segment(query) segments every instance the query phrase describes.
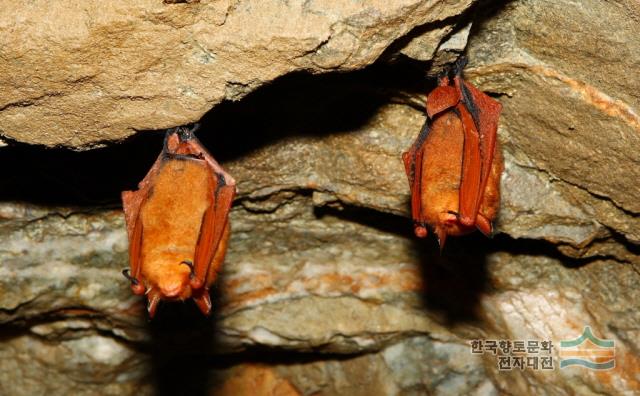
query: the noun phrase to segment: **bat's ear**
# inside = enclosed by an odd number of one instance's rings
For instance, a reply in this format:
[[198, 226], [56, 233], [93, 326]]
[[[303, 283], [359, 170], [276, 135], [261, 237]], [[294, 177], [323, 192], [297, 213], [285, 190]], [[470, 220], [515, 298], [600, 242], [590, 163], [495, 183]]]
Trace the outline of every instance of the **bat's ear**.
[[161, 299], [159, 294], [154, 291], [152, 291], [152, 292], [148, 294], [148, 301], [147, 308], [150, 319], [154, 317]]
[[165, 135], [165, 139], [169, 136], [170, 136], [177, 132], [180, 128], [181, 127], [176, 127], [172, 128], [166, 129]]
[[176, 145], [174, 141], [175, 139], [174, 135], [179, 131], [179, 127], [175, 127], [177, 128], [170, 128], [166, 130], [163, 145], [163, 151], [166, 152], [172, 152], [171, 147]]
[[440, 252], [441, 254], [444, 248], [447, 236], [447, 232], [444, 228], [440, 226], [436, 226], [435, 229], [435, 233], [437, 237], [437, 239], [439, 246]]
[[191, 128], [190, 131], [192, 134], [196, 132], [200, 128], [201, 124], [199, 123], [193, 123]]

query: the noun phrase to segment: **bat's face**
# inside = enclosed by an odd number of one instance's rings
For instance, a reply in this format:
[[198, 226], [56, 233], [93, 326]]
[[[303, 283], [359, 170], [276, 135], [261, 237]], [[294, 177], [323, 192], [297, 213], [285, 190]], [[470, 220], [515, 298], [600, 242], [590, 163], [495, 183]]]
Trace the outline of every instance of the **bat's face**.
[[189, 279], [191, 271], [189, 267], [179, 261], [179, 255], [167, 255], [160, 261], [156, 261], [153, 265], [154, 271], [148, 274], [143, 273], [142, 278], [145, 285], [148, 302], [148, 308], [151, 318], [154, 315], [158, 304], [161, 300], [186, 300], [192, 296], [192, 290], [189, 283]]
[[[184, 254], [170, 252], [162, 252], [164, 253], [147, 262], [147, 264], [143, 269], [142, 275], [145, 280], [147, 290], [151, 290], [159, 294], [162, 299], [169, 299], [184, 300], [191, 297], [190, 278], [191, 268], [185, 263]], [[147, 268], [152, 268], [152, 271], [143, 271]]]

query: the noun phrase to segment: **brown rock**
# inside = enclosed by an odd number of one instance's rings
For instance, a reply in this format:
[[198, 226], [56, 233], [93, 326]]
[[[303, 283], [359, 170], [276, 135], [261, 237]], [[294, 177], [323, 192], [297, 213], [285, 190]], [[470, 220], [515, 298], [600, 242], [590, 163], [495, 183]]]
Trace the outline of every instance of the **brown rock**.
[[244, 395], [269, 396], [297, 396], [301, 395], [290, 382], [282, 378], [271, 368], [259, 365], [247, 365], [235, 369], [230, 377], [223, 383], [221, 387], [213, 390], [212, 394], [221, 396], [228, 395], [236, 395], [240, 396]]
[[565, 198], [591, 217], [636, 243], [640, 242], [637, 214], [640, 210], [640, 186], [628, 182], [640, 178], [640, 151], [636, 149], [640, 143], [640, 118], [637, 114], [640, 103], [637, 97], [638, 79], [623, 77], [633, 74], [633, 65], [640, 61], [639, 41], [627, 39], [640, 34], [637, 18], [640, 12], [634, 2], [604, 3], [595, 1], [580, 4], [540, 0], [536, 1], [512, 2], [497, 12], [481, 26], [470, 42], [469, 57], [472, 63], [467, 73], [481, 88], [499, 94], [504, 107], [501, 123], [501, 135], [506, 150], [512, 153], [519, 165], [535, 169], [547, 174], [547, 178], [565, 192]]
[[138, 353], [113, 337], [92, 334], [66, 339], [58, 337], [53, 342], [44, 340], [36, 336], [27, 334], [3, 340], [0, 350], [0, 395], [28, 396], [38, 394], [63, 395], [73, 394], [78, 395], [117, 395], [152, 394], [152, 384], [144, 380], [149, 362], [147, 357]]
[[[320, 360], [314, 360], [292, 364], [276, 364], [271, 366], [278, 376], [288, 379], [302, 395], [355, 395], [432, 394], [487, 394], [495, 390], [490, 382], [486, 380], [481, 357], [468, 355], [469, 347], [463, 344], [441, 342], [427, 337], [410, 337], [377, 353], [341, 358], [330, 357]], [[240, 364], [227, 372], [217, 374], [224, 378], [238, 371], [252, 373], [256, 371], [253, 364]], [[263, 375], [264, 368], [257, 375]]]
[[[153, 335], [145, 325], [144, 299], [133, 297], [119, 271], [125, 258], [98, 247], [125, 237], [121, 220], [115, 230], [108, 231], [110, 212], [104, 212], [106, 223], [94, 215], [67, 213], [65, 221], [55, 214], [44, 217], [35, 210], [22, 212], [38, 214], [26, 230], [48, 244], [72, 244], [71, 230], [79, 231], [89, 218], [95, 230], [82, 239], [86, 250], [96, 246], [93, 263], [104, 263], [104, 271], [91, 267], [73, 250], [56, 251], [49, 261], [36, 248], [3, 253], [3, 261], [11, 264], [11, 273], [5, 268], [0, 285], [7, 292], [2, 297], [4, 326], [11, 325], [15, 332], [1, 348], [8, 374], [17, 379], [16, 356], [31, 356], [29, 346], [43, 338], [53, 345], [50, 354], [64, 354], [65, 348], [75, 348], [73, 353], [84, 354], [83, 344], [99, 335], [110, 356], [121, 349], [118, 339], [125, 338], [141, 345], [172, 350], [178, 365], [183, 356], [208, 354], [201, 337], [216, 335], [217, 343], [211, 353], [241, 351], [252, 345], [311, 353], [319, 351], [365, 356], [335, 363], [319, 357], [315, 364], [290, 364], [276, 369], [281, 375], [254, 373], [250, 377], [275, 387], [283, 377], [301, 392], [324, 389], [330, 395], [360, 388], [360, 382], [375, 384], [381, 394], [391, 390], [410, 389], [460, 391], [472, 389], [519, 389], [519, 393], [533, 393], [528, 384], [543, 387], [552, 380], [568, 392], [577, 392], [579, 387], [570, 381], [571, 372], [515, 371], [505, 377], [492, 354], [483, 355], [487, 375], [478, 361], [466, 367], [470, 354], [467, 342], [472, 339], [551, 340], [558, 346], [560, 340], [578, 337], [584, 325], [591, 325], [600, 337], [615, 340], [618, 371], [582, 377], [589, 386], [607, 394], [635, 390], [634, 377], [637, 345], [638, 291], [633, 285], [640, 281], [637, 256], [626, 254], [636, 265], [598, 259], [578, 268], [565, 267], [544, 248], [537, 254], [500, 253], [487, 256], [485, 239], [453, 241], [443, 257], [412, 243], [409, 234], [397, 235], [374, 227], [384, 218], [374, 216], [369, 226], [352, 222], [336, 211], [315, 219], [310, 197], [295, 195], [272, 212], [252, 213], [237, 207], [232, 214], [234, 229], [224, 273], [219, 284], [214, 334], [192, 318], [182, 323], [180, 328]], [[42, 364], [27, 367], [30, 374], [56, 367], [66, 373], [76, 366], [44, 360]], [[135, 383], [148, 375], [147, 358], [142, 353], [129, 381]], [[506, 240], [493, 246], [501, 250], [521, 250], [529, 243]], [[475, 373], [472, 380], [457, 376], [456, 361]], [[77, 389], [76, 375], [59, 383], [60, 389]], [[167, 305], [158, 320], [179, 308], [179, 304]], [[22, 290], [38, 290], [37, 297], [19, 297]], [[16, 228], [14, 236], [6, 239], [13, 247], [23, 228]], [[116, 362], [103, 369], [115, 373], [124, 366]], [[418, 333], [434, 341], [407, 341]], [[68, 268], [69, 277], [50, 271], [54, 268]], [[42, 389], [35, 382], [26, 389]], [[36, 317], [38, 324], [27, 324]], [[557, 348], [553, 356], [558, 365]]]
[[108, 2], [93, 0], [75, 4], [53, 4], [38, 2], [22, 7], [11, 5], [0, 7], [0, 32], [3, 55], [0, 59], [0, 133], [5, 137], [27, 143], [87, 148], [129, 136], [139, 130], [160, 129], [196, 121], [216, 104], [224, 100], [238, 100], [256, 88], [285, 74], [296, 71], [322, 72], [360, 69], [374, 62], [390, 44], [416, 27], [458, 15], [471, 5], [471, 0], [449, 1], [404, 0], [391, 2], [375, 1], [366, 6], [346, 0], [335, 1], [328, 7], [323, 3], [304, 1], [257, 1], [239, 2], [214, 0], [177, 4], [166, 4], [160, 1]]

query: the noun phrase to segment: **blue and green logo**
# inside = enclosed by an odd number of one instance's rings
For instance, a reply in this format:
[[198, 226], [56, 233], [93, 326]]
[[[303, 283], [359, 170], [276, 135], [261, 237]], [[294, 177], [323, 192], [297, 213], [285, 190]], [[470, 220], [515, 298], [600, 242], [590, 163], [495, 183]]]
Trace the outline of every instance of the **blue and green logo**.
[[561, 341], [559, 350], [560, 360], [560, 369], [571, 366], [582, 366], [594, 370], [607, 370], [615, 368], [615, 349], [614, 340], [600, 339], [595, 336], [589, 326], [585, 326], [581, 336], [573, 340]]

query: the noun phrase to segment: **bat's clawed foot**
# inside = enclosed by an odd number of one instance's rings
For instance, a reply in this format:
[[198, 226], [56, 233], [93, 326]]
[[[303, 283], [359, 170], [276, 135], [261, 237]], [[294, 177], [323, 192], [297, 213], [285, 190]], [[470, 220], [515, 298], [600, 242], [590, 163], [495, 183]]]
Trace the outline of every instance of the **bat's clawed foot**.
[[444, 248], [447, 236], [448, 235], [446, 230], [444, 227], [436, 226], [435, 229], [435, 234], [436, 234], [440, 252], [441, 254]]
[[414, 222], [414, 232], [416, 236], [420, 238], [424, 238], [428, 235], [428, 231], [425, 223], [419, 222]]
[[444, 66], [442, 72], [438, 76], [439, 86], [445, 86], [449, 85], [450, 80], [458, 76], [461, 76], [462, 72], [468, 61], [465, 55], [461, 55], [453, 64]]
[[478, 214], [476, 222], [476, 226], [484, 235], [488, 237], [492, 237], [493, 235], [493, 225], [491, 221], [484, 216], [480, 214]]
[[154, 317], [161, 299], [159, 294], [155, 293], [150, 293], [148, 296], [147, 310], [149, 315], [150, 320]]
[[443, 68], [442, 72], [438, 74], [438, 85], [441, 86], [448, 86], [450, 82], [449, 75], [450, 75], [451, 67], [448, 65]]
[[130, 275], [130, 273], [129, 269], [125, 269], [121, 271], [123, 272], [122, 273], [125, 278], [131, 282], [131, 284], [136, 286], [139, 285], [139, 281], [134, 277]]
[[189, 267], [190, 271], [190, 275], [189, 276], [192, 280], [195, 275], [193, 262], [188, 260], [184, 260], [179, 264], [181, 265], [183, 264]]
[[193, 297], [196, 304], [203, 314], [207, 316], [211, 313], [212, 305], [209, 294], [209, 289], [205, 288], [200, 290], [202, 291]]
[[139, 280], [135, 278], [135, 277], [131, 275], [129, 269], [124, 269], [122, 272], [123, 276], [131, 283], [131, 288], [134, 293], [135, 294], [140, 295], [144, 294], [145, 290], [145, 289], [144, 285], [140, 284]]

